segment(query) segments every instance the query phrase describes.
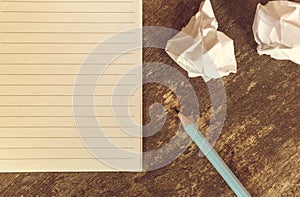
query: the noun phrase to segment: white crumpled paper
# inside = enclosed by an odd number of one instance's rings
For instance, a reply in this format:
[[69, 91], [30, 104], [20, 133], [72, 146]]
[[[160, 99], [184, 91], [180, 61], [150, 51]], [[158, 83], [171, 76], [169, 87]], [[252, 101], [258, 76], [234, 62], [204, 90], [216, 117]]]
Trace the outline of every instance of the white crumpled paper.
[[254, 21], [253, 27], [253, 31], [255, 39], [258, 44], [257, 50], [260, 55], [264, 54], [269, 55], [275, 59], [284, 60], [290, 60], [300, 65], [300, 4], [295, 2], [285, 1], [270, 1], [265, 5], [258, 4]]
[[188, 72], [188, 77], [195, 77], [202, 76], [205, 81], [208, 81], [213, 78], [219, 78], [227, 75], [230, 73], [236, 73], [237, 65], [234, 53], [234, 49], [233, 40], [220, 31], [217, 31], [218, 25], [210, 0], [206, 0], [201, 3], [198, 13], [192, 17], [186, 27], [174, 37], [167, 42], [166, 51], [171, 58], [179, 65]]

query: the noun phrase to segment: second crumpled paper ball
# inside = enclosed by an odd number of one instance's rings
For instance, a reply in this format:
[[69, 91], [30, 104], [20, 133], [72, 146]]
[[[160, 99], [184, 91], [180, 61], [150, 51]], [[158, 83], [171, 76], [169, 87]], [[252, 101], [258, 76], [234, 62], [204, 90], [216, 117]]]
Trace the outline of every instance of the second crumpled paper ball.
[[273, 58], [281, 60], [290, 60], [300, 65], [300, 4], [295, 2], [285, 1], [270, 1], [265, 5], [258, 4], [254, 21], [253, 27], [253, 31], [255, 39], [258, 44], [257, 52], [261, 55], [265, 54], [269, 55]]
[[217, 31], [218, 25], [210, 0], [206, 0], [201, 3], [198, 13], [192, 17], [186, 27], [174, 37], [167, 42], [166, 51], [171, 58], [180, 66], [187, 71], [189, 77], [195, 77], [202, 76], [205, 81], [207, 81], [225, 76], [231, 73], [236, 73], [237, 65], [235, 57], [233, 40], [220, 31]]

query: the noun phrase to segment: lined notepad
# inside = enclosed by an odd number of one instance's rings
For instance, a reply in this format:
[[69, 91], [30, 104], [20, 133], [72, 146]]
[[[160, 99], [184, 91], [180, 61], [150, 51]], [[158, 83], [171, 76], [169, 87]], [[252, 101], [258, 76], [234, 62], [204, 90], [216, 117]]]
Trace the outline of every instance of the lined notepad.
[[[122, 55], [109, 65], [108, 69], [102, 75], [95, 93], [95, 109], [97, 117], [103, 125], [99, 125], [115, 146], [105, 143], [104, 137], [82, 136], [94, 140], [96, 147], [86, 147], [79, 136], [74, 119], [72, 98], [75, 80], [81, 65], [89, 54], [103, 41], [115, 34], [132, 28], [141, 27], [141, 2], [136, 0], [1, 0], [0, 29], [1, 33], [0, 58], [0, 171], [5, 172], [40, 171], [114, 171], [125, 170], [140, 171], [142, 167], [142, 141], [141, 136], [133, 136], [125, 132], [127, 125], [118, 125], [114, 120], [113, 107], [126, 107], [131, 111], [131, 115], [137, 122], [141, 122], [141, 89], [137, 90], [131, 95], [123, 95], [131, 97], [131, 101], [126, 105], [119, 106], [111, 101], [114, 87], [122, 75], [132, 68], [142, 63], [141, 50], [136, 50]], [[140, 37], [133, 34], [122, 34], [126, 43], [115, 42], [109, 43], [109, 49], [113, 48], [117, 49], [133, 43], [141, 43]], [[94, 54], [100, 57], [116, 55], [114, 51], [108, 51], [104, 48], [101, 53]], [[106, 163], [106, 159], [109, 163], [116, 162], [127, 166], [116, 168]], [[96, 149], [102, 154], [96, 156], [91, 153], [88, 149]], [[137, 81], [141, 81], [141, 73], [130, 76]], [[81, 114], [88, 121], [90, 114]], [[95, 73], [84, 73], [87, 77]], [[88, 66], [100, 66], [96, 63]], [[94, 129], [94, 125], [85, 125]], [[78, 104], [77, 108], [84, 107]], [[123, 114], [119, 114], [121, 119]], [[140, 129], [137, 133], [141, 133]]]

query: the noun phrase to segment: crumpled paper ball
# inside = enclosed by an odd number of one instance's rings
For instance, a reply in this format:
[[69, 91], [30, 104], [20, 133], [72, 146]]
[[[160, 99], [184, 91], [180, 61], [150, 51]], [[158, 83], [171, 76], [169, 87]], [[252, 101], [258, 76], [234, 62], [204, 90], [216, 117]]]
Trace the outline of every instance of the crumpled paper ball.
[[262, 55], [264, 54], [269, 55], [273, 58], [281, 60], [290, 60], [300, 65], [300, 3], [293, 2], [287, 1], [270, 1], [265, 5], [258, 4], [254, 20], [253, 29], [254, 37], [258, 45], [257, 50], [258, 54]]
[[189, 77], [196, 77], [201, 76], [206, 81], [207, 81], [225, 76], [231, 73], [236, 73], [237, 69], [237, 65], [235, 57], [233, 40], [218, 30], [218, 25], [210, 0], [206, 0], [201, 3], [198, 13], [192, 17], [186, 27], [181, 30], [178, 34], [168, 41], [166, 48], [167, 54], [180, 66], [187, 71]]

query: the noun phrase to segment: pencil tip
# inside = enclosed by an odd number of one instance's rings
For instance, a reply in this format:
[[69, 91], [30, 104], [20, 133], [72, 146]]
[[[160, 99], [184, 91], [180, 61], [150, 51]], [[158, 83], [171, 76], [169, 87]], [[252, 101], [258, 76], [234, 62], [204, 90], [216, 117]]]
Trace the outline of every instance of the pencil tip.
[[190, 124], [193, 124], [193, 122], [186, 117], [181, 113], [179, 111], [178, 115], [181, 122], [183, 126], [184, 127], [185, 127]]
[[176, 108], [173, 108], [174, 110], [177, 114], [181, 112]]

